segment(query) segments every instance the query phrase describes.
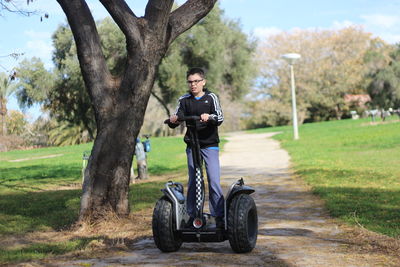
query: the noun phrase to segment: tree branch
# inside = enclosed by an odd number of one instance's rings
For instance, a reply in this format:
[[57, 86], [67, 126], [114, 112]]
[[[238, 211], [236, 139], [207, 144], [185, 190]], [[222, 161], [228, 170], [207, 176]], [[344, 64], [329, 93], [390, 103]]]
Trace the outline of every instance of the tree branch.
[[157, 32], [162, 29], [166, 26], [169, 18], [170, 12], [172, 8], [174, 0], [149, 0], [145, 10], [145, 18], [148, 22], [149, 29], [150, 29]]
[[214, 6], [217, 0], [189, 0], [177, 9], [172, 12], [169, 18], [170, 33], [168, 43], [172, 43], [178, 36], [190, 28], [195, 24], [201, 19], [207, 15]]
[[122, 31], [127, 39], [127, 43], [128, 47], [143, 46], [140, 29], [138, 23], [138, 18], [134, 13], [129, 7], [124, 0], [100, 0], [100, 1], [110, 14], [116, 23]]
[[170, 111], [166, 103], [152, 90], [151, 93], [156, 99], [164, 108], [168, 117], [170, 117], [171, 116]]
[[[0, 16], [2, 16], [2, 10], [5, 10], [12, 13], [17, 13], [21, 15], [28, 16], [34, 15], [37, 14], [37, 11], [29, 11], [22, 9], [16, 5], [13, 1], [1, 0], [0, 1]], [[29, 5], [29, 2], [28, 3]]]
[[112, 84], [108, 83], [112, 80], [111, 75], [107, 67], [105, 58], [101, 48], [100, 38], [96, 26], [95, 22], [89, 8], [84, 0], [57, 0], [66, 15], [74, 37], [77, 48], [77, 53], [81, 68], [82, 73], [86, 86], [93, 101], [94, 105], [98, 106], [99, 110], [102, 108], [101, 106], [104, 101], [103, 97], [105, 92], [104, 88], [112, 88]]

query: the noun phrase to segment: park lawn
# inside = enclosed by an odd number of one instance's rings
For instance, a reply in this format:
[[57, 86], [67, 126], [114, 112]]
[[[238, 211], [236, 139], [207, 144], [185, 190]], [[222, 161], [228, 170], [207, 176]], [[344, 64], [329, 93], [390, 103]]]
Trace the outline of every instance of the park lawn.
[[[0, 153], [0, 238], [6, 238], [12, 236], [20, 237], [30, 233], [45, 231], [57, 231], [69, 229], [77, 219], [80, 203], [81, 187], [82, 156], [84, 151], [90, 151], [93, 143], [80, 145], [61, 147], [53, 147], [28, 150], [20, 150]], [[131, 185], [130, 198], [129, 196], [132, 213], [152, 209], [156, 201], [161, 195], [161, 189], [169, 178], [167, 174], [182, 177], [179, 181], [184, 182], [186, 166], [185, 145], [180, 137], [161, 137], [159, 138], [151, 138], [151, 150], [148, 154], [148, 165], [150, 176], [163, 176], [163, 179], [144, 181]], [[0, 243], [0, 264], [44, 258], [50, 255], [64, 254], [84, 248], [93, 239], [83, 238], [61, 242], [51, 242], [44, 243], [40, 242], [16, 247], [5, 247]]]
[[392, 117], [385, 124], [378, 120], [374, 123], [369, 119], [333, 121], [300, 125], [299, 130], [300, 140], [293, 140], [292, 127], [283, 127], [259, 129], [254, 132], [267, 131], [283, 131], [274, 137], [281, 142], [282, 147], [289, 152], [294, 170], [302, 178], [312, 187], [314, 192], [326, 201], [326, 206], [332, 216], [339, 218], [347, 223], [360, 225], [370, 230], [400, 239], [400, 122], [396, 117]]

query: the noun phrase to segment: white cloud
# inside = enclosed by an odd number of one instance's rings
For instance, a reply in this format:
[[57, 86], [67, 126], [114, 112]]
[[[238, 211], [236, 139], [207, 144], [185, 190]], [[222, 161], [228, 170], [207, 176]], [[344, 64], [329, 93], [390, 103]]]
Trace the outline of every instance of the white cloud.
[[52, 62], [51, 60], [53, 47], [52, 47], [51, 43], [43, 41], [44, 40], [32, 40], [27, 42], [26, 47], [26, 52], [25, 56], [28, 58], [37, 57], [41, 59], [44, 63], [46, 68], [51, 68], [52, 66]]
[[400, 33], [395, 33], [385, 32], [378, 35], [374, 34], [374, 35], [379, 37], [389, 43], [392, 44], [400, 43]]
[[400, 20], [400, 16], [396, 16], [379, 14], [375, 14], [371, 15], [361, 15], [361, 18], [365, 20], [365, 23], [366, 25], [375, 26], [386, 28], [391, 28], [399, 24]]
[[36, 57], [40, 58], [48, 69], [52, 67], [52, 54], [53, 48], [51, 38], [52, 33], [48, 32], [41, 32], [33, 30], [29, 30], [24, 32], [24, 36], [25, 35], [29, 37], [29, 41], [26, 42], [24, 52], [25, 57], [28, 58]]
[[345, 21], [334, 21], [332, 27], [334, 29], [340, 29], [349, 27], [357, 25], [353, 22], [348, 20], [343, 20]]
[[49, 32], [39, 32], [32, 30], [28, 30], [30, 31], [25, 31], [24, 34], [30, 38], [35, 39], [50, 39], [52, 34]]
[[276, 27], [258, 27], [253, 30], [253, 34], [260, 40], [263, 40], [269, 37], [270, 36], [278, 34], [282, 32], [283, 32], [283, 30]]
[[395, 15], [377, 14], [372, 14], [370, 15], [361, 15], [360, 17], [364, 20], [363, 24], [365, 27], [366, 31], [371, 32], [375, 36], [380, 38], [391, 44], [400, 43], [400, 16]]

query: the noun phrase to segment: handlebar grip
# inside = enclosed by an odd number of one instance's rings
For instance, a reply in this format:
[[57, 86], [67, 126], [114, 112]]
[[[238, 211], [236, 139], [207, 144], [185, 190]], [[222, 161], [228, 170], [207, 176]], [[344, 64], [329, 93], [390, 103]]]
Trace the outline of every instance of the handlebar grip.
[[[178, 121], [200, 121], [201, 119], [201, 117], [196, 115], [191, 115], [193, 116], [188, 116], [178, 117]], [[164, 122], [164, 124], [166, 124], [170, 123], [170, 119], [166, 119]], [[216, 119], [212, 116], [209, 116], [209, 120], [214, 120]]]
[[178, 117], [178, 120], [181, 121], [192, 121], [190, 120], [196, 121], [200, 120], [200, 116], [192, 115], [194, 116], [188, 116]]

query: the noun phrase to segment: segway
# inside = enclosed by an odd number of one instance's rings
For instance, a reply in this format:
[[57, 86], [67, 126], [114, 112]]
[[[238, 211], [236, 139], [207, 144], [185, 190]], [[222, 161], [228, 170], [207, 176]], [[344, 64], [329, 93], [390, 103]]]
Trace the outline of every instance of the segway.
[[154, 241], [157, 247], [163, 252], [173, 252], [179, 250], [183, 242], [221, 242], [228, 240], [233, 251], [239, 253], [243, 253], [252, 251], [256, 244], [258, 231], [258, 224], [257, 209], [254, 200], [250, 195], [255, 191], [252, 187], [245, 185], [242, 178], [232, 184], [229, 189], [225, 197], [224, 210], [224, 227], [218, 228], [215, 222], [215, 218], [207, 213], [203, 212], [205, 197], [205, 191], [202, 167], [202, 161], [196, 125], [196, 121], [200, 120], [200, 116], [187, 116], [189, 117], [179, 118], [180, 121], [185, 121], [188, 128], [196, 176], [196, 215], [192, 222], [189, 222], [190, 217], [187, 212], [183, 185], [177, 182], [169, 181], [165, 184], [165, 188], [162, 189], [163, 195], [157, 202], [153, 211], [152, 228]]

